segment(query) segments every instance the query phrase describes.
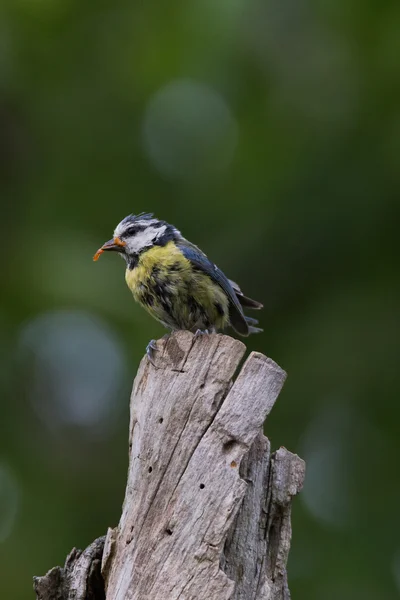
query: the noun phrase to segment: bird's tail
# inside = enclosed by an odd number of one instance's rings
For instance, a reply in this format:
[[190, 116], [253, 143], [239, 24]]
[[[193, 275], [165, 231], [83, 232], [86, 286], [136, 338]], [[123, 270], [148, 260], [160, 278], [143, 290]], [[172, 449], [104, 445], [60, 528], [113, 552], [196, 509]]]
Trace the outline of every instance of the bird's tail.
[[248, 328], [249, 334], [263, 332], [263, 329], [255, 326], [256, 325], [258, 325], [258, 320], [250, 317], [245, 316], [246, 323], [248, 324]]
[[259, 302], [247, 297], [242, 294], [236, 292], [236, 295], [242, 307], [258, 310], [262, 309], [263, 308], [263, 304]]
[[229, 280], [230, 283], [236, 295], [238, 300], [242, 307], [250, 308], [253, 309], [258, 310], [263, 308], [263, 304], [248, 297], [243, 294], [239, 286], [235, 281]]

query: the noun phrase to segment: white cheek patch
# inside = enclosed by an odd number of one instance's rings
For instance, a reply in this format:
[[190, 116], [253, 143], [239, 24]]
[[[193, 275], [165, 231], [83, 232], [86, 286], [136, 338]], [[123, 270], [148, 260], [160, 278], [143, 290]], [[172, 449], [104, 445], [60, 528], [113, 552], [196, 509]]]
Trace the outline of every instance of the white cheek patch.
[[130, 239], [129, 238], [126, 240], [129, 253], [136, 254], [143, 250], [144, 248], [152, 246], [157, 239], [163, 235], [166, 229], [165, 224], [161, 227], [157, 228], [149, 226], [148, 228], [143, 231], [136, 234]]
[[113, 235], [114, 239], [116, 237], [121, 237], [124, 228], [121, 223], [115, 228]]
[[113, 237], [121, 237], [125, 232], [130, 227], [135, 223], [132, 222], [124, 223], [124, 220], [120, 222], [115, 229], [113, 235]]

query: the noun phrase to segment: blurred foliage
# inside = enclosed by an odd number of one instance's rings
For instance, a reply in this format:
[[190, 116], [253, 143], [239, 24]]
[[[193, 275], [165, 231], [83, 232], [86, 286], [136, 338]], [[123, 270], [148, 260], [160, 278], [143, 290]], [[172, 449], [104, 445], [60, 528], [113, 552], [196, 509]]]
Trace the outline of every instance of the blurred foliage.
[[[400, 594], [399, 382], [399, 252], [398, 231], [400, 180], [400, 4], [394, 0], [251, 0], [142, 3], [124, 0], [3, 0], [0, 9], [0, 156], [2, 287], [0, 302], [0, 384], [2, 403], [0, 426], [0, 566], [3, 597], [17, 600], [32, 598], [31, 578], [62, 562], [72, 546], [84, 547], [118, 521], [126, 477], [129, 388], [148, 340], [165, 332], [134, 304], [124, 283], [122, 262], [109, 255], [94, 265], [90, 258], [125, 214], [149, 211], [175, 224], [190, 239], [201, 246], [248, 294], [266, 303], [261, 319], [266, 333], [248, 339], [248, 347], [268, 353], [289, 372], [288, 382], [265, 428], [274, 445], [284, 444], [308, 461], [307, 484], [294, 506], [294, 539], [289, 571], [292, 594], [296, 600], [392, 600]], [[105, 368], [111, 382], [94, 381]]]

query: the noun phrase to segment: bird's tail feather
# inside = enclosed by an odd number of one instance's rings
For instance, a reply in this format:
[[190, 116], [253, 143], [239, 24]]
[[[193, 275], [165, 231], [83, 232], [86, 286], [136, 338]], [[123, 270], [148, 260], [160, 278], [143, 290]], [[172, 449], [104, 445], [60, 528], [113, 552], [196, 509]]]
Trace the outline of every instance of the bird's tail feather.
[[248, 330], [249, 332], [249, 334], [258, 333], [260, 333], [264, 331], [262, 328], [255, 327], [253, 326], [249, 326]]
[[263, 308], [263, 304], [259, 302], [247, 297], [240, 293], [236, 292], [236, 295], [242, 307], [258, 310], [262, 309]]
[[250, 298], [245, 296], [242, 292], [239, 285], [235, 282], [233, 280], [229, 280], [229, 284], [230, 283], [236, 295], [238, 300], [242, 307], [245, 307], [258, 310], [263, 308], [263, 304]]
[[248, 328], [249, 334], [263, 332], [263, 330], [264, 329], [254, 326], [258, 324], [258, 320], [250, 317], [245, 316], [245, 319], [248, 325]]

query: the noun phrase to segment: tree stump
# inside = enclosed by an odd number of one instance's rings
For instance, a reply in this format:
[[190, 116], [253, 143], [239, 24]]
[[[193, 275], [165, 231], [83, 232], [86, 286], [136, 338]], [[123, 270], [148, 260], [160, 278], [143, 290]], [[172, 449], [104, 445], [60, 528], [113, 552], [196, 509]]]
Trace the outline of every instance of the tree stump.
[[75, 550], [68, 557], [65, 567], [53, 569], [44, 577], [35, 578], [35, 588], [38, 600], [177, 600], [286, 600], [290, 598], [286, 571], [291, 535], [290, 511], [292, 497], [302, 488], [305, 466], [303, 461], [283, 448], [271, 455], [269, 442], [262, 432], [263, 422], [273, 406], [285, 379], [285, 374], [275, 362], [259, 353], [251, 352], [235, 380], [235, 374], [246, 350], [243, 343], [228, 336], [217, 334], [198, 336], [182, 331], [158, 341], [154, 365], [144, 356], [132, 387], [128, 478], [121, 518], [117, 528], [108, 530], [102, 554], [102, 572], [104, 587], [99, 586], [99, 556], [104, 539], [100, 538], [83, 553]]

